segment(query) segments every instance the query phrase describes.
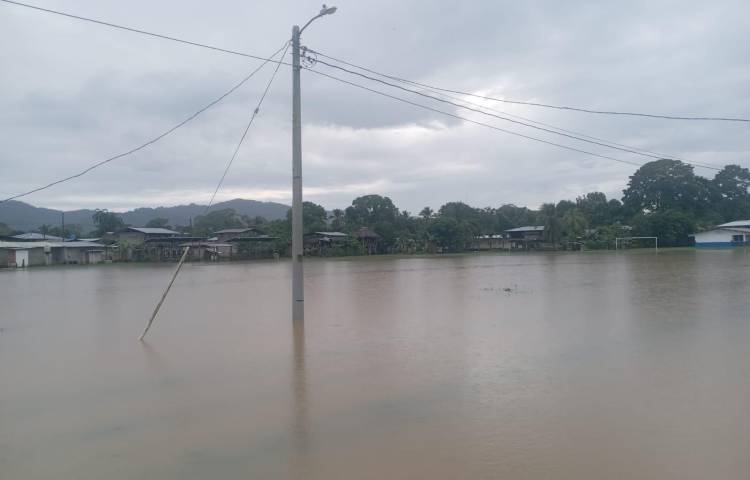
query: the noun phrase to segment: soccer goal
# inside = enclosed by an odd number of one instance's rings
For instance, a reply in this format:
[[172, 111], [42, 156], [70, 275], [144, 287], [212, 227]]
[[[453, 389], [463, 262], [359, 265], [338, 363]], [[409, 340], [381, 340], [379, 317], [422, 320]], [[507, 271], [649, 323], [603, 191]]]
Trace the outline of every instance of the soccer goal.
[[615, 250], [621, 249], [632, 248], [644, 248], [645, 246], [643, 240], [652, 240], [654, 247], [655, 251], [658, 251], [658, 237], [652, 236], [636, 236], [634, 237], [617, 237], [615, 240]]

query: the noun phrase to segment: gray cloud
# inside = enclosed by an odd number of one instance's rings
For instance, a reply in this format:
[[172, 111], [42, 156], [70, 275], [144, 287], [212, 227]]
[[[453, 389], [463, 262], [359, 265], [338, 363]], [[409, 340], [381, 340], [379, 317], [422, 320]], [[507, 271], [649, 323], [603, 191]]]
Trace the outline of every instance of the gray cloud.
[[[312, 48], [387, 72], [447, 87], [524, 100], [660, 113], [750, 116], [748, 23], [750, 8], [743, 2], [468, 2], [388, 1], [372, 2], [340, 1], [337, 15], [321, 20], [305, 32], [304, 43]], [[238, 82], [257, 62], [0, 4], [0, 93], [0, 195], [9, 195], [67, 175], [138, 144], [167, 129]], [[332, 208], [346, 206], [357, 194], [384, 193], [408, 211], [459, 199], [482, 207], [510, 202], [535, 207], [542, 203], [599, 189], [617, 197], [635, 168], [546, 146], [414, 108], [305, 72], [303, 77], [304, 165], [306, 197]], [[244, 88], [158, 144], [68, 183], [23, 199], [33, 204], [60, 208], [103, 207], [115, 209], [207, 201], [272, 70], [268, 65]], [[292, 22], [303, 22], [320, 7], [318, 2], [143, 2], [116, 3], [39, 0], [41, 5], [262, 55], [275, 51], [289, 35]], [[681, 122], [598, 116], [494, 103], [495, 108], [620, 142], [704, 163], [749, 165], [747, 125]], [[283, 66], [219, 198], [243, 197], [290, 201], [290, 71]], [[630, 160], [644, 161], [648, 159], [571, 141], [417, 98], [419, 102], [523, 133]], [[318, 64], [318, 70], [343, 75]]]

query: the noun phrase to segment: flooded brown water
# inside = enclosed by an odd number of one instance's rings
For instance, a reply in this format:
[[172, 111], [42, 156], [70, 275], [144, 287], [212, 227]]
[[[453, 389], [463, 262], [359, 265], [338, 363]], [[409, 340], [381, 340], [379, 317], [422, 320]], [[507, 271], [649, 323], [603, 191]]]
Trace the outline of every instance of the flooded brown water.
[[174, 266], [134, 265], [34, 269], [0, 273], [0, 479], [217, 479], [254, 478], [355, 479], [493, 478], [514, 479], [750, 479], [750, 249], [741, 250], [517, 255], [470, 255], [450, 257], [344, 259], [306, 262], [307, 315], [305, 325], [294, 328], [290, 319], [290, 263], [280, 262], [185, 266], [145, 344], [136, 341]]

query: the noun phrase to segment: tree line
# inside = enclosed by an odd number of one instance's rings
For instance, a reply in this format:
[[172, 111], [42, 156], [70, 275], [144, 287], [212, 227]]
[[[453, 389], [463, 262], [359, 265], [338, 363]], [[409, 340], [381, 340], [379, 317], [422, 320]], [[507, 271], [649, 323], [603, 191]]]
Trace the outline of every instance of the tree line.
[[[583, 243], [588, 249], [611, 248], [617, 236], [657, 236], [661, 246], [683, 246], [688, 244], [690, 234], [713, 225], [734, 220], [750, 218], [750, 170], [736, 165], [726, 165], [711, 179], [695, 174], [694, 167], [677, 160], [661, 159], [644, 164], [631, 176], [621, 199], [608, 198], [603, 192], [588, 192], [574, 199], [543, 204], [536, 210], [509, 204], [493, 207], [476, 208], [461, 202], [448, 202], [435, 211], [429, 205], [416, 214], [398, 208], [389, 197], [374, 194], [357, 197], [348, 207], [327, 212], [323, 206], [310, 202], [303, 202], [303, 222], [305, 234], [320, 231], [339, 231], [351, 234], [365, 226], [380, 236], [378, 250], [384, 253], [410, 253], [439, 251], [456, 252], [470, 248], [473, 240], [479, 235], [498, 235], [509, 229], [523, 226], [543, 225], [545, 242], [564, 248], [572, 242]], [[196, 217], [189, 226], [170, 226], [164, 218], [153, 219], [145, 226], [170, 228], [196, 236], [206, 236], [219, 229], [254, 226], [266, 234], [278, 237], [280, 247], [289, 243], [291, 236], [291, 211], [285, 219], [269, 221], [261, 217], [250, 218], [230, 209], [221, 209]], [[107, 231], [115, 231], [125, 226], [121, 218], [114, 212], [98, 209], [92, 217], [97, 228], [92, 234], [98, 236]], [[45, 233], [56, 234], [55, 229]]]
[[[621, 199], [608, 198], [603, 192], [588, 192], [574, 199], [543, 204], [536, 210], [509, 204], [493, 207], [476, 208], [461, 202], [448, 202], [435, 211], [429, 205], [416, 214], [398, 208], [388, 196], [367, 195], [356, 198], [346, 209], [335, 209], [329, 214], [323, 206], [310, 202], [303, 203], [303, 221], [305, 233], [320, 231], [339, 231], [352, 234], [362, 227], [367, 227], [381, 236], [379, 249], [383, 252], [399, 252], [462, 251], [470, 247], [474, 238], [480, 235], [498, 235], [509, 229], [523, 226], [543, 225], [545, 241], [564, 249], [572, 242], [582, 243], [589, 249], [612, 248], [617, 236], [657, 236], [661, 246], [688, 246], [691, 233], [728, 221], [750, 218], [750, 170], [736, 165], [726, 165], [711, 179], [695, 174], [694, 167], [677, 160], [661, 159], [643, 165], [631, 176]], [[254, 225], [287, 243], [291, 236], [291, 219], [269, 221], [244, 218], [231, 211], [217, 211], [195, 219], [194, 225], [200, 234], [214, 229]]]

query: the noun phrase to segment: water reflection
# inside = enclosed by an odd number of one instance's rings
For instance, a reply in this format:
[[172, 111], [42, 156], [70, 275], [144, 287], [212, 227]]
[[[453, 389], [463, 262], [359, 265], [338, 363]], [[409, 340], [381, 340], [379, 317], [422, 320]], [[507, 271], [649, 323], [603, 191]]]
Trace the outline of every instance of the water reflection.
[[293, 338], [293, 360], [292, 383], [293, 415], [292, 436], [291, 465], [293, 478], [306, 478], [309, 468], [309, 433], [308, 402], [305, 341], [305, 325], [303, 320], [294, 320], [292, 328]]

